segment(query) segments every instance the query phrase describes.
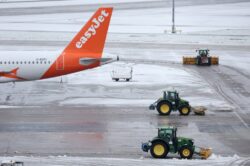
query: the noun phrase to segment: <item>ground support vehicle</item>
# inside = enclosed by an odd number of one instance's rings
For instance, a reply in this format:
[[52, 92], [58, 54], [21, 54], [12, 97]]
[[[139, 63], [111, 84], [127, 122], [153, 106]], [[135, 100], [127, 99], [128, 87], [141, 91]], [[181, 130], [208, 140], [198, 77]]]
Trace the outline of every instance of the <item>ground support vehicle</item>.
[[183, 56], [183, 64], [196, 65], [204, 66], [217, 65], [219, 64], [219, 58], [216, 56], [210, 56], [209, 53], [209, 49], [197, 49], [196, 52], [197, 52], [197, 56], [195, 57], [187, 56]]
[[179, 97], [179, 93], [176, 91], [164, 91], [163, 93], [163, 97], [160, 98], [152, 104], [149, 107], [150, 110], [155, 110], [155, 108], [156, 108], [159, 114], [162, 115], [168, 115], [172, 112], [170, 111], [176, 111], [178, 110], [181, 115], [189, 115], [190, 111], [191, 111], [191, 107], [189, 104], [189, 102]]
[[162, 128], [158, 128], [158, 136], [155, 137], [151, 140], [145, 143], [144, 144], [143, 142], [141, 147], [144, 152], [146, 152], [150, 151], [152, 157], [157, 158], [165, 158], [168, 154], [169, 153], [177, 153], [179, 154], [181, 158], [187, 159], [191, 159], [193, 157], [193, 153], [199, 156], [203, 159], [207, 159], [212, 153], [212, 152], [211, 148], [206, 148], [196, 147], [194, 144], [193, 139], [182, 137], [177, 137], [177, 128], [175, 127], [170, 126], [168, 127]]
[[131, 67], [115, 67], [117, 68], [113, 69], [111, 74], [112, 80], [116, 81], [123, 80], [127, 81], [127, 82], [131, 80], [132, 80], [133, 70], [133, 68]]

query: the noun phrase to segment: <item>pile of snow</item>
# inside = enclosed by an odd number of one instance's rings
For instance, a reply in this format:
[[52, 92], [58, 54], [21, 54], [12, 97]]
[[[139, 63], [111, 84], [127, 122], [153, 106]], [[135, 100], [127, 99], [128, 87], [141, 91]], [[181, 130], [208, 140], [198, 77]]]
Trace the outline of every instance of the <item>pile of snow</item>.
[[142, 157], [138, 159], [126, 158], [105, 158], [99, 157], [101, 158], [93, 157], [75, 157], [61, 156], [39, 157], [26, 157], [22, 156], [10, 157], [0, 157], [0, 160], [10, 160], [23, 161], [25, 164], [25, 166], [36, 165], [36, 166], [59, 165], [63, 166], [64, 165], [87, 165], [85, 166], [94, 165], [98, 165], [107, 166], [114, 165], [125, 166], [129, 165], [146, 166], [162, 165], [175, 166], [183, 166], [181, 165], [190, 166], [196, 165], [209, 166], [227, 166], [232, 165], [236, 166], [241, 164], [250, 159], [248, 158], [243, 158], [236, 155], [228, 157], [224, 157], [215, 155], [213, 154], [211, 157], [206, 160], [195, 159], [189, 160], [172, 158], [174, 159], [158, 159], [146, 158]]

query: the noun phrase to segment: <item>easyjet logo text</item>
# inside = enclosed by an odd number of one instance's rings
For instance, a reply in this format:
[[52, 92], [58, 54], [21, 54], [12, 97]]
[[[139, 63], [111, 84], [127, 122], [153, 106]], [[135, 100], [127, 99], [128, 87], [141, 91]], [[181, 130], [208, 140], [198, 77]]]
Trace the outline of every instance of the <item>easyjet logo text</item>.
[[80, 40], [76, 42], [76, 46], [77, 48], [81, 48], [92, 36], [96, 35], [96, 31], [101, 25], [105, 20], [105, 18], [109, 16], [109, 12], [108, 14], [105, 10], [102, 10], [100, 15], [96, 18], [92, 19], [92, 24], [80, 39]]

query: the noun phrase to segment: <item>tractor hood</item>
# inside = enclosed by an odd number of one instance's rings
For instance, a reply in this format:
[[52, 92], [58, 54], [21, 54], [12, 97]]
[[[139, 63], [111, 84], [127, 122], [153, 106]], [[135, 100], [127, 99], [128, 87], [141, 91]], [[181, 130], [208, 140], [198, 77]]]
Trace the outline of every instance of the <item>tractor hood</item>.
[[190, 145], [193, 145], [194, 144], [193, 139], [189, 138], [182, 137], [178, 137], [178, 143]]
[[189, 102], [187, 100], [181, 99], [180, 98], [180, 102], [183, 104], [185, 104], [189, 105]]

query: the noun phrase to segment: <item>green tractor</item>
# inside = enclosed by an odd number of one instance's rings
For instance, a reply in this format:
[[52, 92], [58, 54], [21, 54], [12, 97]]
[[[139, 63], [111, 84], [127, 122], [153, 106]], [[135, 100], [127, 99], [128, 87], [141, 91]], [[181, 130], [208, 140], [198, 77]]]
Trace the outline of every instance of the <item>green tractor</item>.
[[211, 57], [209, 55], [209, 50], [207, 49], [199, 49], [195, 51], [198, 53], [198, 54], [196, 58], [196, 64], [199, 65], [211, 65]]
[[198, 54], [196, 58], [196, 64], [202, 66], [218, 65], [219, 63], [219, 58], [216, 56], [210, 56], [209, 51], [209, 49], [197, 49], [196, 51]]
[[196, 147], [194, 144], [193, 139], [181, 137], [177, 137], [177, 128], [175, 127], [169, 126], [171, 127], [162, 128], [158, 128], [158, 136], [157, 136], [150, 141], [144, 143], [143, 142], [141, 147], [144, 152], [148, 152], [150, 149], [151, 156], [155, 158], [164, 158], [168, 155], [169, 151], [171, 153], [179, 153], [180, 157], [186, 159], [191, 159], [194, 153], [195, 154], [199, 155], [201, 158], [205, 159], [209, 157], [212, 153], [211, 149], [209, 148], [204, 148]]
[[150, 111], [151, 110], [155, 110], [155, 108], [156, 108], [160, 115], [168, 115], [172, 112], [170, 111], [175, 111], [179, 110], [179, 113], [182, 115], [189, 115], [190, 111], [191, 111], [191, 107], [189, 104], [189, 102], [180, 98], [178, 92], [174, 91], [164, 91], [163, 93], [163, 97], [160, 98], [155, 102], [149, 106]]

